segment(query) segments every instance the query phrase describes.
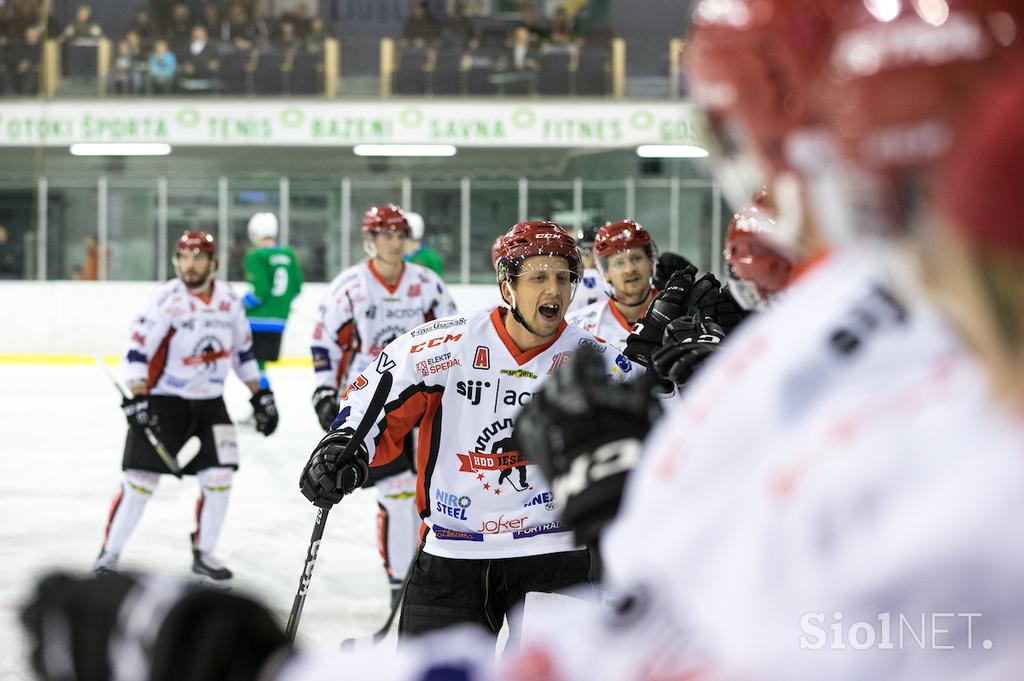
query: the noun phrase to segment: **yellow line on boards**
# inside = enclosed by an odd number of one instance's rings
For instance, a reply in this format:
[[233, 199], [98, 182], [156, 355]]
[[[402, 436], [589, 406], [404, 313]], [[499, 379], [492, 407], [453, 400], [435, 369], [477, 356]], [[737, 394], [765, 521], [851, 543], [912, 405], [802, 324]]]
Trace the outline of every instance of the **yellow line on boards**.
[[[0, 364], [37, 365], [90, 365], [95, 363], [94, 356], [85, 354], [0, 354]], [[312, 366], [311, 358], [299, 357], [283, 357], [279, 361], [268, 363], [270, 367], [290, 368], [299, 367], [307, 368]], [[120, 362], [120, 355], [103, 355], [104, 364], [115, 365]]]

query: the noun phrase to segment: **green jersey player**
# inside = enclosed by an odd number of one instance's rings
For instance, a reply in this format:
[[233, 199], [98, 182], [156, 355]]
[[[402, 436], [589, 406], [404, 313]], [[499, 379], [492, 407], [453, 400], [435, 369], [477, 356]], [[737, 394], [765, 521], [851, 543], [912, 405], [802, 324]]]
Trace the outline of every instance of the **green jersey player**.
[[275, 214], [264, 212], [255, 214], [248, 221], [248, 234], [254, 248], [247, 253], [245, 260], [246, 279], [253, 288], [243, 299], [253, 336], [253, 349], [259, 364], [261, 387], [269, 387], [265, 369], [266, 362], [278, 360], [282, 337], [290, 310], [292, 300], [299, 294], [303, 281], [302, 272], [295, 254], [290, 248], [280, 246], [277, 242], [279, 227]]

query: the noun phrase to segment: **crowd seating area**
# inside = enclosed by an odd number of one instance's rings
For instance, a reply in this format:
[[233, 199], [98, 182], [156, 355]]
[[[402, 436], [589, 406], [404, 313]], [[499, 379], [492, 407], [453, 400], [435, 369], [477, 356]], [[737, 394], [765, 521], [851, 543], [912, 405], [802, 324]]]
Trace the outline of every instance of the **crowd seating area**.
[[[135, 7], [129, 29], [116, 36], [95, 21], [89, 4], [79, 4], [66, 26], [46, 12], [44, 0], [16, 0], [0, 5], [0, 96], [49, 96], [98, 94], [104, 96], [216, 94], [233, 95], [335, 95], [344, 93], [340, 43], [333, 29], [302, 4], [275, 17], [251, 13], [251, 0], [184, 2], [153, 1]], [[430, 16], [426, 2], [415, 4], [399, 35], [380, 39], [380, 95], [455, 96], [465, 95], [622, 96], [625, 88], [625, 44], [603, 27], [577, 28], [562, 10], [549, 18], [538, 18], [528, 6], [516, 22], [465, 17], [460, 2], [444, 17]]]

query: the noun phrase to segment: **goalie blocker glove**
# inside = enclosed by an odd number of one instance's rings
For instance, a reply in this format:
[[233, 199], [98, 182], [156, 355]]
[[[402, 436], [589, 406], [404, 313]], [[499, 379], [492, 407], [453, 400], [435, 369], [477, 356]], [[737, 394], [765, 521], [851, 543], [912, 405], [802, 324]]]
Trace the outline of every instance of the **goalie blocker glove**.
[[322, 508], [329, 508], [340, 501], [343, 497], [361, 487], [369, 477], [368, 455], [361, 441], [352, 452], [344, 452], [354, 433], [352, 429], [346, 428], [330, 432], [322, 439], [313, 452], [302, 472], [299, 483], [300, 490], [305, 497], [315, 505]]
[[628, 338], [623, 353], [627, 358], [650, 368], [651, 355], [662, 346], [665, 329], [672, 321], [685, 316], [694, 314], [703, 307], [714, 307], [719, 295], [720, 284], [713, 274], [708, 273], [695, 281], [693, 272], [687, 267], [673, 274], [664, 289], [660, 291], [645, 314], [637, 323]]
[[265, 436], [269, 436], [275, 431], [279, 421], [279, 417], [274, 396], [271, 390], [267, 388], [263, 388], [254, 393], [250, 399], [250, 403], [254, 410], [254, 418], [257, 430]]
[[320, 386], [314, 392], [312, 398], [312, 403], [319, 422], [324, 431], [330, 431], [334, 420], [337, 416], [340, 408], [340, 404], [337, 389], [330, 386]]
[[563, 367], [552, 376], [518, 415], [515, 425], [515, 440], [524, 454], [539, 465], [550, 482], [553, 495], [560, 506], [562, 518], [574, 529], [578, 543], [592, 544], [598, 539], [603, 528], [617, 513], [626, 479], [639, 456], [642, 441], [661, 412], [659, 401], [654, 395], [652, 382], [646, 376], [632, 382], [613, 384], [608, 379], [600, 355], [589, 347], [582, 347], [573, 354]]
[[653, 353], [651, 360], [653, 368], [661, 378], [671, 381], [682, 388], [687, 383], [701, 364], [717, 351], [725, 336], [721, 326], [709, 318], [702, 319], [697, 315], [683, 317], [672, 322], [666, 327], [664, 345]]

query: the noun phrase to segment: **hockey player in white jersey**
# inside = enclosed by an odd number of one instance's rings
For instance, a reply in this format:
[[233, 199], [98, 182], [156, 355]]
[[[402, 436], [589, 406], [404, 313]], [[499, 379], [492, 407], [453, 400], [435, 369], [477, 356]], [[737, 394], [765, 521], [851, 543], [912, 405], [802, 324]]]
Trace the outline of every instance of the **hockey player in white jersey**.
[[[476, 623], [497, 634], [506, 612], [530, 591], [552, 592], [587, 582], [591, 558], [559, 516], [548, 485], [537, 466], [519, 452], [512, 437], [514, 417], [576, 348], [595, 347], [606, 373], [621, 381], [634, 370], [630, 362], [613, 348], [577, 327], [567, 326], [563, 318], [581, 269], [574, 241], [559, 225], [543, 221], [515, 224], [504, 237], [498, 264], [497, 280], [506, 306], [463, 317], [449, 317], [421, 326], [392, 342], [346, 389], [334, 428], [313, 452], [299, 483], [303, 494], [317, 505], [331, 506], [363, 482], [367, 462], [373, 467], [385, 465], [399, 455], [410, 429], [420, 423], [416, 452], [417, 470], [416, 504], [423, 519], [422, 548], [414, 563], [403, 600], [399, 628], [402, 637], [458, 623]], [[368, 414], [365, 410], [384, 373], [394, 378], [381, 414]], [[362, 419], [373, 419], [373, 425], [352, 459], [338, 459]]]
[[593, 253], [598, 269], [610, 292], [606, 299], [597, 301], [566, 317], [567, 323], [578, 326], [622, 350], [634, 324], [643, 316], [657, 292], [652, 285], [657, 254], [655, 245], [649, 231], [634, 221], [629, 219], [604, 225], [597, 231], [593, 247]]
[[590, 305], [608, 298], [607, 288], [601, 272], [597, 269], [593, 252], [594, 244], [598, 229], [598, 225], [591, 225], [578, 230], [576, 237], [576, 242], [580, 252], [583, 270], [580, 282], [572, 301], [569, 306], [568, 314], [572, 314]]
[[113, 571], [130, 536], [157, 487], [161, 474], [172, 473], [146, 437], [146, 429], [152, 430], [170, 455], [175, 457], [185, 442], [194, 435], [200, 442], [199, 452], [180, 472], [197, 476], [201, 491], [196, 512], [197, 527], [191, 536], [194, 572], [222, 581], [233, 575], [213, 554], [224, 522], [232, 480], [240, 462], [236, 434], [222, 398], [227, 373], [231, 368], [250, 389], [257, 430], [268, 436], [276, 429], [278, 417], [272, 391], [259, 388], [260, 372], [252, 350], [252, 337], [241, 301], [229, 285], [216, 281], [217, 253], [214, 238], [204, 231], [187, 231], [177, 242], [175, 256], [176, 278], [163, 285], [145, 311], [132, 323], [130, 340], [123, 364], [125, 382], [132, 396], [122, 404], [129, 425], [122, 464], [125, 476], [111, 509], [101, 552], [94, 565], [95, 571]]
[[[320, 306], [311, 346], [317, 386], [312, 401], [322, 428], [329, 430], [339, 411], [340, 390], [354, 381], [377, 357], [384, 347], [396, 338], [427, 321], [456, 313], [456, 307], [441, 278], [427, 268], [404, 260], [404, 247], [411, 230], [404, 212], [393, 204], [371, 206], [363, 217], [364, 246], [370, 257], [343, 271], [332, 281]], [[415, 474], [412, 462], [412, 439], [411, 434], [402, 454], [388, 467], [374, 469], [370, 482], [376, 489], [379, 510], [377, 525], [379, 547], [394, 602], [397, 598], [416, 547], [420, 522], [415, 503]]]

